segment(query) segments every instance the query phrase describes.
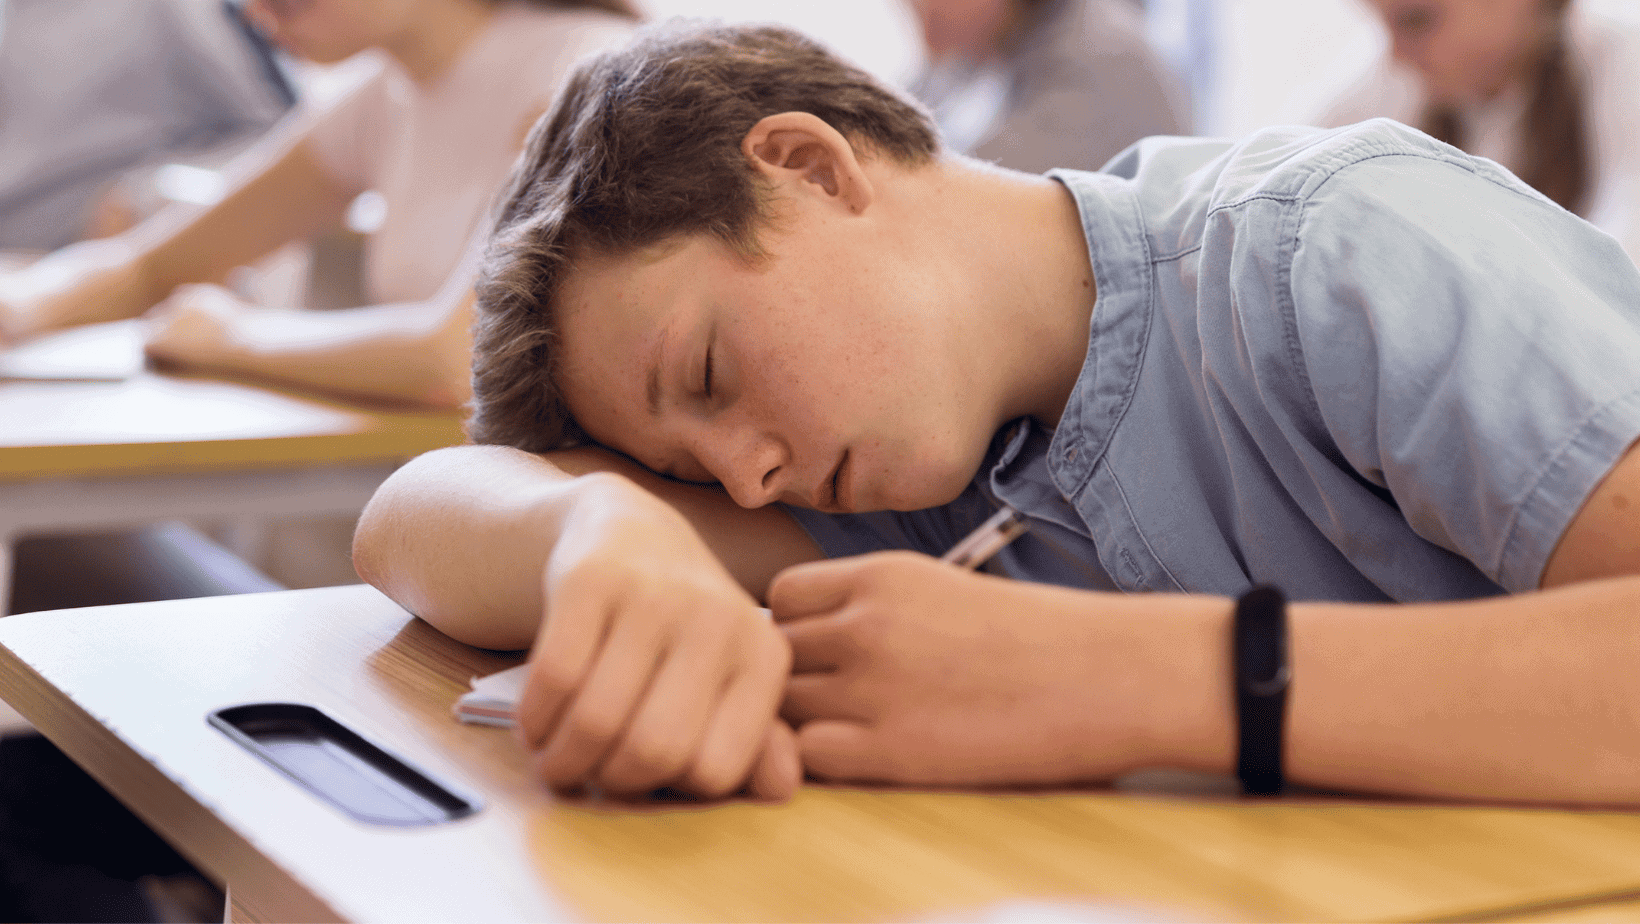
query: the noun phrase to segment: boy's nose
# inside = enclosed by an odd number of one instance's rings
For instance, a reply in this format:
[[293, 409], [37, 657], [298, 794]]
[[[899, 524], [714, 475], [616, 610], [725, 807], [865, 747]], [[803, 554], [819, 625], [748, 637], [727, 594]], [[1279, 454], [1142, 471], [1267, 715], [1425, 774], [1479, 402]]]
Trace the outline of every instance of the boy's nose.
[[725, 439], [718, 442], [719, 458], [718, 479], [737, 505], [747, 508], [761, 507], [776, 500], [784, 489], [789, 467], [789, 454], [781, 442], [768, 434], [749, 434], [737, 439]]

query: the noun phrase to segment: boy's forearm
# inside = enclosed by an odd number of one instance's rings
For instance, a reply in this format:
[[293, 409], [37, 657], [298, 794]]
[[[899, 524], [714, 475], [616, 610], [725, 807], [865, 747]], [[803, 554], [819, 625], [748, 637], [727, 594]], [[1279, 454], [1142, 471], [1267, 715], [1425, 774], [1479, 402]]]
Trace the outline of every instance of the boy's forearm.
[[[1538, 593], [1458, 603], [1396, 605], [1296, 604], [1289, 606], [1292, 678], [1288, 699], [1284, 754], [1288, 780], [1321, 788], [1442, 798], [1589, 804], [1640, 804], [1640, 678], [1631, 667], [1640, 647], [1640, 578], [1623, 578]], [[1145, 596], [1119, 603], [1162, 659], [1150, 684], [1152, 752], [1159, 764], [1233, 773], [1235, 725], [1229, 662], [1230, 600], [1219, 598]]]
[[1620, 578], [1536, 593], [1461, 603], [1373, 607], [1318, 605], [1294, 608], [1294, 677], [1289, 710], [1289, 761], [1294, 778], [1320, 785], [1438, 797], [1585, 803], [1640, 803], [1640, 675], [1632, 669], [1640, 642], [1640, 578]]
[[[542, 616], [542, 571], [570, 515], [585, 504], [587, 513], [631, 515], [703, 543], [699, 550], [666, 545], [669, 554], [707, 553], [750, 596], [761, 599], [773, 574], [790, 565], [819, 557], [819, 551], [786, 512], [773, 506], [749, 511], [736, 506], [721, 490], [662, 479], [622, 457], [595, 446], [552, 452], [545, 458], [505, 447], [466, 446], [429, 453], [402, 468], [384, 483], [361, 516], [354, 543], [355, 565], [361, 576], [406, 607], [460, 640], [489, 647], [525, 647], [531, 642]], [[678, 535], [651, 531], [646, 541], [668, 543]]]
[[503, 447], [467, 446], [430, 453], [411, 461], [385, 482], [362, 514], [354, 537], [354, 564], [361, 577], [416, 614], [460, 640], [484, 647], [507, 649], [528, 647], [542, 619], [542, 571], [567, 513], [586, 484], [576, 484], [571, 474], [536, 456]]

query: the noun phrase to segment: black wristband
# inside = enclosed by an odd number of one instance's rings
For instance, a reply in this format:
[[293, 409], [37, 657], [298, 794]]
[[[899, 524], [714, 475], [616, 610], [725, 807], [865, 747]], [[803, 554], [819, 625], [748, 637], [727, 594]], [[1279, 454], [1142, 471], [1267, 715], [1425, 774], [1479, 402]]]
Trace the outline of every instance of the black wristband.
[[1238, 738], [1237, 776], [1246, 795], [1273, 795], [1281, 792], [1284, 782], [1282, 759], [1285, 700], [1290, 678], [1286, 602], [1281, 592], [1273, 586], [1259, 585], [1238, 597], [1235, 610], [1232, 647]]

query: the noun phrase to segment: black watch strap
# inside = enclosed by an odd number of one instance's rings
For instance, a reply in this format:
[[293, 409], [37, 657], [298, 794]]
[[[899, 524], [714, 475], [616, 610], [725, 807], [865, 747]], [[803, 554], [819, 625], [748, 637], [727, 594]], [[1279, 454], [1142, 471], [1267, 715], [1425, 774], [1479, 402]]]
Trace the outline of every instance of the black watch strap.
[[1245, 794], [1274, 795], [1282, 791], [1284, 780], [1282, 765], [1283, 733], [1286, 696], [1290, 678], [1286, 602], [1282, 593], [1273, 586], [1259, 585], [1239, 596], [1235, 608], [1232, 649], [1238, 734], [1237, 775]]

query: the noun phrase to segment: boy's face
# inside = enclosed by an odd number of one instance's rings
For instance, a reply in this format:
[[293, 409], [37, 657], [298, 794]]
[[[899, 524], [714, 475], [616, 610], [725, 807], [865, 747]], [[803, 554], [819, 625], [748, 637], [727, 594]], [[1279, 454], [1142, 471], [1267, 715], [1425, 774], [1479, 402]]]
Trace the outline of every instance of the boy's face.
[[975, 474], [997, 423], [976, 391], [975, 351], [961, 349], [942, 272], [907, 258], [893, 236], [863, 220], [839, 219], [799, 205], [759, 235], [768, 257], [749, 263], [711, 236], [693, 236], [623, 258], [582, 260], [566, 278], [557, 306], [564, 370], [559, 380], [572, 414], [589, 436], [659, 472], [691, 481], [720, 483], [741, 506], [755, 507], [776, 501], [833, 512], [924, 508], [952, 500]]

